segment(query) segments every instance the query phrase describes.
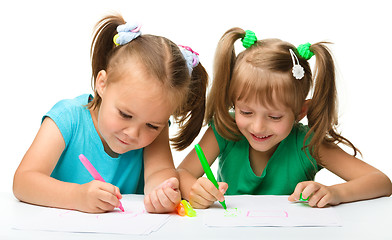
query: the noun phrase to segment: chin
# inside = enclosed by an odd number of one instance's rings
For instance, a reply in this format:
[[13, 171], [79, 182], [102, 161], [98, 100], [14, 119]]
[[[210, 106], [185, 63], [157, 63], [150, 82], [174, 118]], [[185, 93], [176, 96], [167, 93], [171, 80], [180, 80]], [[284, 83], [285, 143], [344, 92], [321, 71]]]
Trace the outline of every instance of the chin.
[[122, 154], [128, 151], [130, 150], [126, 150], [122, 148], [114, 146], [110, 146], [109, 144], [110, 151], [111, 151], [116, 154]]
[[126, 149], [122, 148], [116, 148], [118, 149], [114, 149], [112, 150], [118, 154], [123, 154], [132, 150], [134, 149], [132, 148], [133, 149], [129, 148]]
[[273, 147], [277, 145], [276, 144], [272, 144], [268, 143], [269, 144], [263, 143], [257, 143], [253, 141], [250, 141], [248, 140], [250, 146], [255, 150], [259, 152], [266, 152], [273, 148]]
[[251, 145], [251, 146], [255, 151], [260, 152], [265, 152], [269, 151], [272, 147], [263, 147]]

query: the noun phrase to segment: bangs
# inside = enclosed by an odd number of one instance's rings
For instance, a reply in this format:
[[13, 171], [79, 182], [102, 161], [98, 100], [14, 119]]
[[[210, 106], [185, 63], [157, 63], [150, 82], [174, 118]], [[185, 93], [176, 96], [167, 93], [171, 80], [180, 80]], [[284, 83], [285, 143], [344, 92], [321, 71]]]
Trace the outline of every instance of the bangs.
[[300, 111], [300, 104], [297, 103], [299, 97], [294, 94], [298, 91], [294, 91], [296, 87], [290, 74], [276, 72], [269, 70], [264, 70], [254, 67], [250, 64], [242, 64], [243, 68], [234, 72], [230, 89], [230, 95], [233, 96], [232, 102], [233, 104], [238, 100], [247, 102], [252, 101], [256, 101], [263, 106], [276, 109], [283, 105], [291, 109], [296, 116]]

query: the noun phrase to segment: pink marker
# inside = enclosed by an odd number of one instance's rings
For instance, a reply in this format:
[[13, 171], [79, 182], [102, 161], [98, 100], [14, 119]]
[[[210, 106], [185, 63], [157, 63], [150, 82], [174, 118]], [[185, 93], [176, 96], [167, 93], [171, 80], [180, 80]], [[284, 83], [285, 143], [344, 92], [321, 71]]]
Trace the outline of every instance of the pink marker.
[[[80, 154], [79, 157], [80, 160], [85, 167], [95, 180], [99, 180], [100, 181], [105, 182], [105, 181], [102, 177], [97, 171], [88, 159], [82, 154]], [[120, 204], [119, 209], [123, 212], [125, 211], [120, 200]]]

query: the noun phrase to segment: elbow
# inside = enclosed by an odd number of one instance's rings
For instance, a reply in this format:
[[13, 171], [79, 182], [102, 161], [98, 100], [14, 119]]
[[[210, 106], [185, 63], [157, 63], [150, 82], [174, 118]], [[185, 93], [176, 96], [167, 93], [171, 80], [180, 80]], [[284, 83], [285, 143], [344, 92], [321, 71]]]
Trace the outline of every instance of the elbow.
[[21, 201], [21, 195], [20, 184], [20, 180], [18, 176], [17, 171], [14, 176], [12, 190], [14, 195], [17, 199]]
[[26, 188], [26, 182], [30, 182], [26, 179], [26, 173], [18, 170], [17, 169], [14, 175], [12, 188], [13, 194], [19, 201], [25, 201], [26, 195], [26, 190], [28, 190], [28, 188]]
[[389, 188], [388, 192], [385, 194], [385, 197], [390, 197], [392, 194], [392, 184]]
[[385, 187], [386, 192], [385, 190], [385, 195], [383, 196], [390, 197], [392, 194], [392, 183], [389, 177], [385, 175], [384, 174], [385, 178], [386, 188]]
[[389, 189], [386, 195], [388, 197], [392, 195], [392, 183], [390, 179], [388, 178], [387, 178], [389, 182], [389, 186], [388, 184], [389, 188]]

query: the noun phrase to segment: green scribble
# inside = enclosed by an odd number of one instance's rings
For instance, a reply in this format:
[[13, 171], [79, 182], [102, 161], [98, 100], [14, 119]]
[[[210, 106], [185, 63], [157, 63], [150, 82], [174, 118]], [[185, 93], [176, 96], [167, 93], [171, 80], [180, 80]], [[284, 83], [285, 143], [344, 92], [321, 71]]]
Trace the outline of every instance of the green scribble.
[[228, 207], [224, 213], [224, 217], [238, 217], [241, 213], [241, 211], [239, 209], [235, 208], [229, 209]]

